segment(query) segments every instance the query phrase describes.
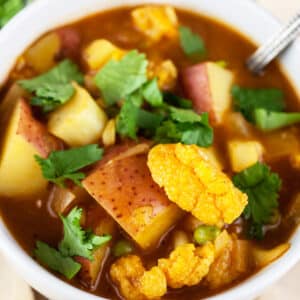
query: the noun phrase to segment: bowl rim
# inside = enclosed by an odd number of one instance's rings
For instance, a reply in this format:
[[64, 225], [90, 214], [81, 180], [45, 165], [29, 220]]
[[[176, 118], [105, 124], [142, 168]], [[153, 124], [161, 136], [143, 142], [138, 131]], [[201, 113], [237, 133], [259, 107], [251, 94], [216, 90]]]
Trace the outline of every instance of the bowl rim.
[[[41, 266], [23, 250], [6, 227], [0, 217], [0, 248], [8, 260], [27, 282], [43, 294], [52, 299], [57, 299], [61, 300], [66, 299], [78, 300], [82, 298], [92, 300], [106, 299], [91, 294], [72, 286], [46, 270]], [[244, 299], [255, 295], [269, 285], [277, 280], [295, 265], [300, 259], [300, 231], [295, 229], [295, 233], [291, 239], [291, 248], [283, 256], [243, 282], [232, 288], [214, 296], [207, 298], [211, 300], [232, 300]], [[23, 23], [28, 23], [28, 19], [32, 18], [43, 9], [51, 6], [51, 0], [40, 0], [31, 4], [10, 21], [8, 25], [0, 32], [0, 50], [5, 42], [9, 42], [9, 36], [14, 35], [21, 27]], [[239, 5], [247, 9], [256, 11], [260, 18], [265, 18], [270, 25], [270, 29], [275, 30], [279, 28], [280, 24], [272, 15], [256, 3], [250, 0], [245, 1], [235, 0], [226, 0], [231, 5]], [[196, 5], [197, 0], [188, 0], [182, 1], [182, 5], [176, 5], [181, 0], [175, 0], [173, 5], [185, 8], [188, 2]], [[71, 19], [58, 22], [53, 28], [81, 18], [71, 17]], [[284, 53], [281, 60], [286, 66], [289, 53]], [[292, 47], [298, 53], [300, 53], [300, 43], [296, 42]], [[169, 1], [154, 0], [150, 2], [158, 3], [173, 2]], [[99, 0], [98, 1], [118, 3], [117, 0]], [[16, 55], [9, 66], [12, 68], [16, 60]], [[129, 2], [137, 2], [144, 3], [150, 1], [142, 1], [134, 0]], [[219, 0], [210, 0], [213, 6]], [[0, 82], [4, 80], [3, 73]], [[235, 28], [243, 33], [243, 30]], [[19, 49], [21, 54], [24, 51]], [[98, 0], [88, 0], [94, 2]], [[295, 80], [290, 81], [295, 84]], [[85, 0], [76, 0], [82, 2]], [[204, 2], [209, 0], [200, 0]], [[226, 23], [226, 20], [221, 20]]]

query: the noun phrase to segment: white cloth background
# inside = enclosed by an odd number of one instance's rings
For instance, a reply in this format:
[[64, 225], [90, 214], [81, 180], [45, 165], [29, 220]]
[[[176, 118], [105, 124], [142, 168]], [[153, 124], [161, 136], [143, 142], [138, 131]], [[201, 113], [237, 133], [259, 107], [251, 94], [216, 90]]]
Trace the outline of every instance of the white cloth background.
[[[5, 262], [3, 258], [0, 255], [0, 300], [33, 300], [33, 294], [30, 289], [11, 269]], [[296, 267], [280, 281], [268, 290], [263, 296], [259, 297], [259, 300], [300, 300], [300, 287], [299, 283], [300, 273], [300, 262]], [[300, 0], [258, 0], [257, 2], [261, 3], [265, 7], [275, 15], [284, 21], [288, 20], [297, 10], [300, 11]]]

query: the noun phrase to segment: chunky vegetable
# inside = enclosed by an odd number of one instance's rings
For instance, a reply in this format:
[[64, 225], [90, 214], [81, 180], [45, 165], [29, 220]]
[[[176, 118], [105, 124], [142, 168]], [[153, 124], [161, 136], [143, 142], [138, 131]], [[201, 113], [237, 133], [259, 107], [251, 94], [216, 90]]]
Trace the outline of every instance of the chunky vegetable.
[[116, 257], [118, 257], [130, 254], [133, 250], [133, 247], [131, 243], [127, 240], [119, 240], [115, 245], [113, 249], [113, 255]]
[[201, 149], [193, 145], [189, 146], [179, 144], [175, 145], [158, 145], [151, 149], [148, 156], [148, 165], [153, 179], [159, 186], [163, 187], [170, 200], [175, 203], [181, 208], [191, 213], [202, 222], [209, 225], [223, 226], [225, 223], [229, 224], [239, 217], [247, 204], [247, 195], [239, 191], [232, 183], [229, 178], [216, 167], [210, 163], [206, 155], [201, 153]]
[[204, 42], [200, 36], [191, 31], [191, 29], [185, 26], [180, 26], [179, 29], [181, 46], [183, 50], [186, 55], [192, 58], [197, 59], [203, 58], [206, 54], [206, 48]]
[[10, 19], [24, 7], [24, 1], [20, 0], [1, 0], [0, 3], [0, 28], [4, 26]]

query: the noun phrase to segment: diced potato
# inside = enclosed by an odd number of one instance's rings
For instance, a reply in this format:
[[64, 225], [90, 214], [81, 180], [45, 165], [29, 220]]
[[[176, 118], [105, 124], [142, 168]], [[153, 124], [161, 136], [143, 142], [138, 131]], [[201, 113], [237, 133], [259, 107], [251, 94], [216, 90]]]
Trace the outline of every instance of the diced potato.
[[110, 159], [106, 164], [101, 164], [83, 181], [83, 185], [86, 189], [98, 202], [141, 247], [145, 249], [155, 246], [163, 235], [182, 215], [181, 210], [169, 201], [162, 189], [159, 188], [152, 179], [147, 164], [147, 154], [139, 154], [141, 155], [128, 156], [121, 159]]
[[253, 254], [255, 261], [256, 265], [259, 267], [263, 267], [269, 264], [280, 257], [290, 248], [290, 244], [288, 243], [284, 243], [274, 248], [269, 250], [263, 249], [256, 247], [253, 250]]
[[158, 80], [158, 85], [160, 89], [165, 90], [172, 90], [176, 85], [178, 74], [178, 73], [177, 69], [172, 60], [165, 60], [159, 63], [153, 61], [149, 63], [148, 72], [148, 76], [150, 79], [155, 78], [159, 79]]
[[42, 38], [25, 52], [25, 59], [28, 65], [32, 67], [38, 73], [43, 73], [54, 67], [55, 63], [55, 57], [59, 52], [61, 47], [61, 43], [59, 35], [54, 32], [48, 34]]
[[91, 70], [98, 70], [111, 59], [119, 60], [124, 56], [126, 52], [123, 50], [117, 47], [107, 40], [103, 39], [93, 41], [91, 44], [90, 43], [84, 51], [83, 54], [84, 59]]
[[300, 152], [300, 147], [298, 139], [298, 134], [296, 128], [288, 128], [290, 129], [285, 129], [269, 133], [264, 136], [265, 158], [268, 162], [269, 161], [277, 160], [284, 157], [290, 157]]
[[211, 62], [206, 62], [186, 68], [183, 72], [182, 77], [183, 86], [187, 97], [193, 101], [194, 108], [198, 113], [209, 112], [211, 120], [218, 124], [223, 122], [224, 116], [231, 106], [231, 89], [234, 79], [233, 73], [230, 71], [221, 67], [215, 63]]
[[152, 42], [156, 42], [162, 39], [163, 37], [172, 38], [177, 36], [178, 32], [177, 30], [178, 22], [176, 14], [175, 9], [170, 6], [142, 6], [144, 7], [137, 8], [132, 11], [132, 17], [134, 24], [138, 30], [147, 36]]
[[57, 109], [49, 115], [48, 125], [48, 129], [51, 133], [65, 141], [68, 145], [73, 147], [85, 145], [96, 142], [100, 139], [107, 121], [107, 117], [104, 111], [98, 106], [94, 100], [86, 90], [75, 83], [73, 83], [76, 93], [67, 103]]
[[173, 248], [175, 249], [180, 246], [186, 244], [190, 243], [190, 239], [186, 232], [185, 232], [181, 230], [177, 230], [173, 232], [172, 235]]
[[105, 147], [110, 146], [115, 144], [116, 140], [116, 123], [114, 119], [112, 119], [108, 121], [102, 135], [102, 140]]
[[260, 142], [256, 141], [245, 141], [233, 140], [228, 142], [228, 149], [232, 170], [235, 172], [239, 172], [253, 165], [262, 159], [262, 158], [264, 151], [263, 145]]
[[[101, 275], [105, 262], [109, 255], [112, 245], [111, 241], [98, 248], [93, 254], [93, 259], [92, 261], [82, 257], [76, 257], [76, 260], [83, 266], [78, 275], [80, 280], [83, 285], [93, 291], [97, 286], [98, 281]], [[116, 224], [112, 218], [107, 215], [104, 211], [102, 215], [97, 213], [97, 223], [93, 227], [93, 231], [95, 234], [100, 236], [110, 234], [112, 237], [115, 233], [117, 228]]]
[[32, 197], [43, 191], [46, 187], [48, 182], [44, 179], [39, 165], [35, 160], [34, 155], [39, 155], [46, 158], [50, 152], [60, 147], [60, 143], [53, 137], [49, 135], [45, 127], [33, 118], [31, 112], [29, 105], [22, 99], [17, 101], [10, 118], [2, 146], [0, 162], [0, 195], [11, 197]]

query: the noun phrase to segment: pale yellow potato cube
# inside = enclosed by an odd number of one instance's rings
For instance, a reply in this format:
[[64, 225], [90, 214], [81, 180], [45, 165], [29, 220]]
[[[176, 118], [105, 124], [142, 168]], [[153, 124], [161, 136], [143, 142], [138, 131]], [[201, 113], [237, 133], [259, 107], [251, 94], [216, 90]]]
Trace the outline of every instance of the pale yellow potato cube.
[[72, 83], [76, 91], [73, 97], [67, 102], [49, 115], [48, 128], [50, 132], [64, 141], [70, 146], [73, 147], [81, 146], [97, 142], [101, 137], [107, 121], [107, 117], [105, 113], [97, 104], [86, 90], [75, 83]]
[[48, 34], [42, 38], [35, 44], [27, 50], [24, 56], [27, 63], [29, 65], [36, 71], [39, 73], [45, 72], [54, 67], [55, 63], [55, 58], [56, 54], [58, 54], [61, 47], [61, 41], [59, 35], [54, 32], [49, 34]]
[[152, 42], [156, 42], [160, 40], [164, 37], [172, 38], [178, 35], [177, 29], [178, 25], [178, 20], [176, 14], [175, 9], [170, 6], [145, 6], [133, 10], [131, 14], [134, 24], [138, 30], [147, 36]]
[[239, 172], [253, 165], [262, 159], [264, 149], [261, 143], [257, 141], [245, 141], [233, 140], [228, 142], [228, 148], [231, 165], [233, 171], [235, 172]]
[[2, 145], [0, 161], [0, 196], [30, 198], [34, 197], [46, 189], [48, 182], [43, 176], [40, 167], [33, 156], [38, 155], [46, 158], [51, 151], [59, 148], [59, 142], [53, 137], [49, 135], [45, 127], [33, 118], [28, 104], [23, 99], [19, 99], [16, 103], [9, 120]]
[[114, 45], [107, 40], [103, 39], [99, 39], [94, 41], [90, 44], [86, 48], [83, 53], [84, 59], [91, 70], [97, 70], [99, 69], [110, 60], [112, 59], [119, 60], [124, 56], [126, 52], [119, 48]]

